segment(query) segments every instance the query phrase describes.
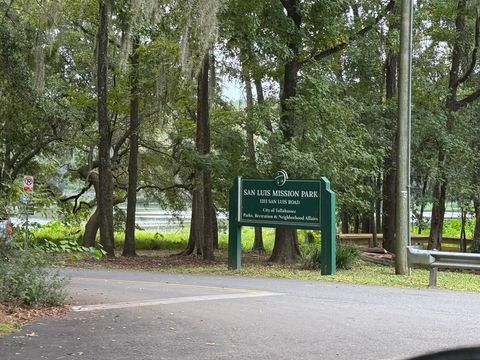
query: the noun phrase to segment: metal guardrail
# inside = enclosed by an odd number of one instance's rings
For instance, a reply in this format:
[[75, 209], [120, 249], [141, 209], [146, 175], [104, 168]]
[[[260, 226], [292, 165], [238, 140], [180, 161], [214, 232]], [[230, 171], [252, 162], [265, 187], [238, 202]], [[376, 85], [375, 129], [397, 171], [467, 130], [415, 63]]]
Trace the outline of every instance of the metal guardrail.
[[435, 287], [437, 284], [437, 280], [438, 268], [452, 268], [461, 269], [480, 270], [480, 254], [456, 252], [448, 252], [433, 250], [424, 250], [416, 246], [407, 246], [408, 263], [411, 268], [414, 265], [421, 265], [429, 267], [430, 271], [429, 284], [430, 287]]

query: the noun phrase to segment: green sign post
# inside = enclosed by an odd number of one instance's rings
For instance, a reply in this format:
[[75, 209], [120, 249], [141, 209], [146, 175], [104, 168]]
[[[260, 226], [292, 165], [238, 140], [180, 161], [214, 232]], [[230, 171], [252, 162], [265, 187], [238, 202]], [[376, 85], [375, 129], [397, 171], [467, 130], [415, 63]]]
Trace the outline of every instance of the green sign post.
[[275, 176], [273, 180], [251, 179], [236, 178], [229, 194], [229, 230], [228, 263], [230, 269], [241, 269], [241, 226], [254, 226], [313, 229], [321, 231], [321, 275], [331, 275], [336, 273], [336, 232], [335, 193], [330, 190], [330, 182], [324, 177], [320, 180], [289, 180], [285, 171], [281, 170]]

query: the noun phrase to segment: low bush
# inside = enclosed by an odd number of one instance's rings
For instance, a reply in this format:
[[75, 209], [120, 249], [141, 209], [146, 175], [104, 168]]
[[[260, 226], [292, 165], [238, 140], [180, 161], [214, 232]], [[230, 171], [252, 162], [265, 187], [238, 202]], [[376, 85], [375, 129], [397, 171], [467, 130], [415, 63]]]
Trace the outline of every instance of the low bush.
[[353, 245], [349, 244], [337, 244], [336, 253], [336, 261], [338, 269], [351, 269], [355, 263], [359, 260], [360, 253], [357, 247]]
[[98, 244], [98, 247], [87, 247], [79, 245], [77, 241], [73, 239], [67, 239], [63, 240], [55, 241], [45, 239], [43, 240], [37, 240], [36, 246], [50, 254], [69, 254], [72, 260], [76, 260], [84, 255], [98, 259], [100, 259], [106, 256], [106, 252], [102, 248], [100, 244]]
[[[356, 246], [348, 244], [337, 244], [336, 251], [336, 265], [338, 269], [351, 269], [358, 260], [360, 256], [360, 252]], [[302, 258], [300, 261], [300, 268], [305, 269], [315, 270], [320, 268], [321, 260], [321, 255], [320, 244], [316, 243], [304, 243], [301, 247]]]
[[19, 305], [27, 305], [33, 307], [43, 305], [53, 306], [63, 304], [67, 297], [66, 286], [68, 280], [59, 275], [58, 272], [47, 268], [51, 263], [48, 255], [43, 251], [36, 249], [32, 249], [28, 251], [23, 251], [13, 246], [2, 246], [0, 250], [0, 303], [11, 303]]

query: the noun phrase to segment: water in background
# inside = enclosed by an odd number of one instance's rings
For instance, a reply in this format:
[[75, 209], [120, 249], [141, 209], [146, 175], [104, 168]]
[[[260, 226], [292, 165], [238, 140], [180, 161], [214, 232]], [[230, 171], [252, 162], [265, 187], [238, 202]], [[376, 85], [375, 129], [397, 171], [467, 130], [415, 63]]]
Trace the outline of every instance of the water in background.
[[[176, 230], [182, 227], [188, 228], [190, 226], [191, 218], [191, 211], [172, 212], [164, 210], [155, 205], [139, 205], [136, 210], [136, 225], [142, 229], [154, 231], [163, 231]], [[34, 215], [29, 215], [29, 222], [43, 225], [49, 222], [58, 219], [52, 214], [43, 214], [42, 212], [36, 211]], [[20, 214], [11, 218], [14, 225], [22, 225], [25, 221], [26, 217], [27, 216]], [[226, 213], [218, 212], [216, 217], [220, 220], [226, 220], [227, 218]], [[119, 208], [124, 211], [126, 211], [126, 205], [120, 205]]]

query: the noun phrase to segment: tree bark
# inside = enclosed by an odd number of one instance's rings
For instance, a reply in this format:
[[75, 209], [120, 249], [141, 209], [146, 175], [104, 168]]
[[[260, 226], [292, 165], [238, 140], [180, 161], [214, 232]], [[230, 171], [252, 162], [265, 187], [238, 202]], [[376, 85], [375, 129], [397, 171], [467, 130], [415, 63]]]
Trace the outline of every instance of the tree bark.
[[423, 223], [424, 213], [425, 207], [424, 200], [423, 200], [426, 194], [428, 183], [428, 177], [425, 177], [425, 179], [423, 183], [422, 192], [422, 203], [420, 207], [419, 215], [418, 220], [419, 221], [418, 232], [419, 236], [422, 232], [423, 228]]
[[474, 203], [475, 215], [475, 225], [472, 244], [471, 251], [475, 253], [480, 253], [480, 201], [475, 199]]
[[[458, 109], [457, 95], [459, 84], [459, 74], [462, 58], [463, 34], [465, 27], [465, 18], [466, 0], [459, 0], [457, 4], [457, 12], [455, 24], [456, 35], [453, 46], [452, 53], [452, 61], [449, 75], [448, 94], [446, 98], [446, 109], [447, 113], [446, 134], [452, 134], [454, 127], [454, 114]], [[434, 185], [432, 215], [428, 246], [429, 249], [441, 249], [441, 245], [445, 210], [446, 202], [446, 194], [448, 183], [448, 176], [446, 168], [446, 155], [444, 143], [441, 141], [438, 151], [438, 163], [439, 175]]]
[[359, 213], [355, 213], [354, 218], [354, 233], [357, 234], [360, 232], [360, 218], [358, 214]]
[[99, 197], [98, 201], [100, 229], [100, 242], [108, 257], [115, 257], [114, 248], [113, 207], [113, 187], [110, 156], [111, 138], [111, 132], [107, 106], [107, 80], [108, 58], [107, 50], [108, 40], [108, 28], [109, 14], [107, 1], [100, 0], [99, 13], [100, 20], [97, 37], [97, 95], [98, 97], [97, 108], [99, 139]]
[[[444, 218], [446, 202], [446, 191], [447, 185], [446, 180], [444, 182], [436, 181], [433, 191], [433, 200], [434, 202], [432, 207], [431, 228], [428, 243], [428, 249], [434, 249], [441, 250], [442, 237]], [[444, 160], [438, 160], [443, 163]]]
[[[196, 247], [196, 239], [195, 232], [197, 228], [197, 224], [196, 223], [198, 219], [197, 211], [197, 207], [196, 202], [197, 204], [198, 193], [193, 189], [192, 196], [192, 209], [190, 227], [189, 237], [186, 249], [182, 251], [179, 255], [190, 255], [195, 253]], [[201, 255], [201, 248], [196, 251], [195, 255]]]
[[98, 206], [90, 217], [87, 222], [85, 226], [82, 243], [84, 247], [95, 247], [96, 243], [96, 236], [98, 232], [99, 224], [99, 211]]
[[460, 251], [463, 252], [467, 252], [466, 230], [467, 213], [465, 209], [466, 208], [461, 207], [461, 221], [460, 240]]
[[[282, 90], [280, 96], [280, 128], [282, 132], [284, 142], [288, 143], [292, 140], [295, 134], [295, 119], [294, 110], [289, 101], [294, 98], [297, 94], [298, 73], [300, 68], [299, 53], [299, 38], [301, 30], [302, 19], [299, 8], [300, 4], [299, 0], [281, 0], [286, 12], [286, 16], [292, 21], [295, 29], [287, 44], [291, 54], [290, 58], [284, 63], [284, 74], [283, 81], [281, 85]], [[277, 229], [275, 233], [275, 239], [274, 250], [269, 261], [283, 263], [292, 263], [300, 253], [298, 243], [298, 236], [296, 230], [288, 229]]]
[[[254, 75], [254, 83], [256, 91], [257, 99], [257, 103], [262, 106], [265, 102], [264, 92], [262, 84], [261, 77], [255, 77]], [[273, 132], [273, 127], [271, 122], [268, 117], [265, 120], [265, 125], [267, 129], [269, 132]]]
[[[211, 177], [210, 170], [200, 163], [195, 170], [195, 186], [192, 198], [192, 219], [190, 236], [187, 248], [182, 254], [187, 255], [194, 253], [202, 256], [204, 260], [214, 260], [214, 222], [212, 212], [213, 204], [211, 188]], [[201, 70], [198, 77], [197, 98], [197, 117], [196, 146], [197, 152], [200, 157], [204, 157], [210, 153], [210, 131], [209, 108], [209, 56], [207, 53], [204, 57]]]
[[340, 214], [341, 218], [341, 232], [344, 234], [348, 234], [349, 232], [349, 216], [348, 212], [344, 209], [343, 208]]
[[274, 247], [269, 261], [272, 262], [286, 264], [294, 263], [300, 254], [298, 243], [298, 238], [296, 230], [287, 229], [283, 228], [276, 228]]
[[137, 198], [138, 166], [138, 153], [139, 141], [138, 130], [140, 122], [139, 113], [139, 100], [138, 87], [139, 83], [138, 72], [138, 59], [139, 38], [137, 35], [133, 37], [133, 43], [132, 54], [130, 59], [131, 65], [131, 90], [130, 113], [130, 132], [129, 145], [130, 151], [129, 155], [128, 172], [127, 208], [126, 220], [125, 239], [122, 256], [136, 256], [135, 227], [135, 218]]
[[[252, 113], [254, 104], [252, 87], [251, 84], [251, 80], [247, 70], [243, 67], [243, 76], [245, 84], [245, 88], [247, 104], [246, 108], [247, 114], [247, 122], [246, 126], [247, 144], [246, 155], [248, 160], [249, 168], [248, 173], [253, 177], [257, 177], [256, 152], [254, 138], [254, 132], [252, 128]], [[255, 227], [254, 234], [254, 240], [252, 250], [252, 252], [264, 252], [265, 250], [263, 242], [262, 229], [261, 227]], [[257, 86], [257, 96], [263, 100], [263, 90], [260, 88], [260, 95], [258, 95], [259, 90]], [[261, 87], [261, 82], [259, 86]]]
[[[94, 212], [90, 217], [85, 226], [85, 228], [82, 243], [83, 241], [83, 246], [88, 247], [95, 247], [96, 243], [96, 237], [98, 232], [99, 226], [99, 209], [98, 204]], [[90, 182], [93, 186], [95, 191], [96, 197], [98, 200], [99, 188], [99, 175], [95, 172], [90, 172], [87, 176], [85, 176], [86, 180]]]
[[[395, 102], [398, 92], [397, 82], [398, 66], [399, 59], [398, 50], [389, 47], [387, 54], [385, 65], [385, 93], [387, 105], [386, 117], [388, 121], [386, 125], [386, 132], [392, 136], [390, 138], [391, 150], [384, 158], [383, 191], [383, 209], [382, 218], [383, 248], [390, 252], [394, 252], [395, 230], [396, 220], [396, 165], [395, 161], [396, 155], [396, 144], [397, 112], [392, 110], [394, 107], [392, 103]], [[399, 23], [397, 18], [391, 22], [389, 32], [395, 33], [399, 28]]]
[[248, 160], [248, 164], [249, 170], [248, 172], [250, 176], [255, 177], [257, 172], [256, 159], [256, 154], [255, 147], [253, 126], [252, 122], [253, 100], [253, 95], [250, 77], [247, 70], [243, 69], [243, 75], [245, 86], [246, 99], [247, 103], [246, 109], [247, 113], [246, 134], [247, 143], [246, 150], [246, 156]]

